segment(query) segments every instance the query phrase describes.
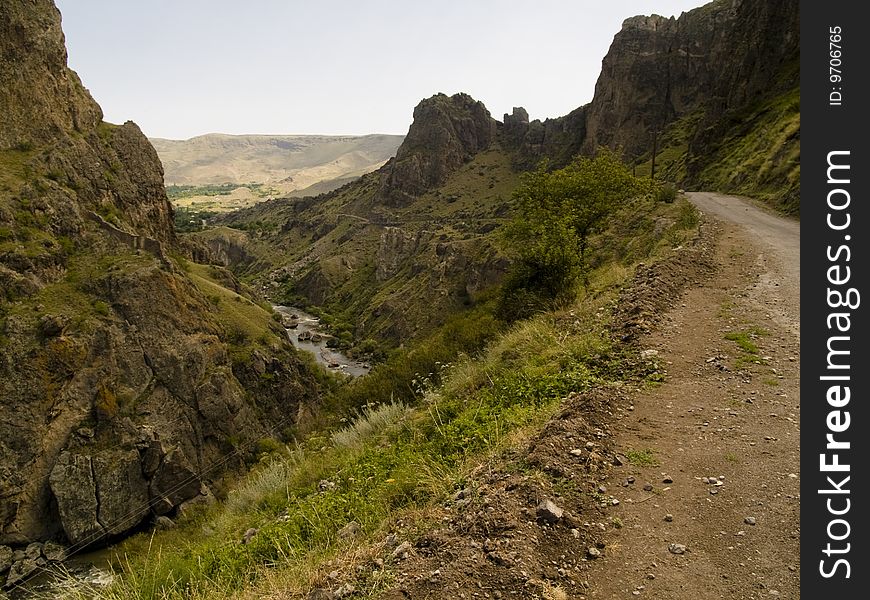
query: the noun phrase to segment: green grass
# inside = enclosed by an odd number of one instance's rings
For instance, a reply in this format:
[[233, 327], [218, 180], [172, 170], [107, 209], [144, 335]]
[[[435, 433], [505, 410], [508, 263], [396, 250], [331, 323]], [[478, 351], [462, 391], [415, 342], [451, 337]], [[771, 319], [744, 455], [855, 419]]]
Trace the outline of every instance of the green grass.
[[632, 449], [625, 452], [625, 456], [631, 465], [639, 467], [652, 467], [660, 465], [657, 459], [656, 459], [653, 451], [649, 449], [637, 450]]
[[[600, 312], [612, 303], [616, 290], [605, 285], [563, 312], [546, 314], [513, 326], [476, 356], [462, 356], [440, 369], [439, 381], [417, 388], [411, 403], [369, 401], [348, 423], [330, 432], [316, 433], [285, 454], [275, 453], [231, 492], [226, 502], [189, 517], [178, 529], [131, 538], [118, 551], [132, 558], [117, 565], [125, 575], [102, 596], [106, 598], [186, 598], [196, 589], [196, 597], [256, 597], [267, 593], [272, 585], [301, 595], [322, 570], [324, 561], [338, 559], [350, 552], [379, 552], [376, 544], [398, 519], [421, 515], [464, 483], [470, 467], [516, 443], [518, 432], [540, 427], [568, 394], [629, 377], [634, 368], [625, 354], [611, 340]], [[364, 574], [354, 583], [363, 595], [375, 593], [391, 580], [389, 570], [377, 575]], [[362, 530], [352, 544], [338, 536], [340, 530], [353, 520]], [[238, 542], [249, 527], [257, 527], [260, 531], [247, 546]]]
[[758, 327], [752, 327], [748, 329], [738, 330], [729, 332], [724, 335], [724, 339], [734, 342], [740, 350], [740, 354], [737, 357], [735, 363], [736, 368], [740, 369], [748, 367], [754, 364], [759, 366], [766, 363], [759, 355], [761, 351], [756, 341], [769, 333], [763, 329]]
[[210, 266], [193, 263], [188, 263], [188, 274], [200, 292], [206, 296], [214, 308], [213, 315], [218, 324], [222, 327], [228, 338], [234, 358], [246, 360], [258, 340], [271, 338], [271, 312], [256, 304], [249, 299], [221, 285], [215, 277]]

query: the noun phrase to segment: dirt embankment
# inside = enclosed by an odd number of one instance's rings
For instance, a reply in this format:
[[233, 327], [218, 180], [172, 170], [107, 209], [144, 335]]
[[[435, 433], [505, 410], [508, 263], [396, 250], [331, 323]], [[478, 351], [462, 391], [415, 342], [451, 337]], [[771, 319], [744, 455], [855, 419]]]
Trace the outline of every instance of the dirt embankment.
[[799, 225], [767, 213], [740, 199], [700, 192], [689, 197], [705, 215], [700, 242], [655, 265], [641, 266], [620, 300], [614, 333], [660, 366], [666, 381], [654, 387], [624, 386], [568, 396], [563, 409], [526, 448], [472, 474], [473, 485], [433, 516], [444, 524], [404, 550], [407, 556], [398, 567], [398, 582], [384, 598], [493, 598], [600, 599], [639, 597], [675, 599], [799, 598]]

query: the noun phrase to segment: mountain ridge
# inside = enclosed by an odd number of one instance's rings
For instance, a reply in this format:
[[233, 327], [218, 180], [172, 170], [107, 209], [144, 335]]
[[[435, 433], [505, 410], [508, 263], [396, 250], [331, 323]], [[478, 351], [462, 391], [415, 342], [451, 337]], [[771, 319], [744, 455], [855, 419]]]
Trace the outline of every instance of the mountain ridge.
[[[102, 112], [67, 64], [60, 14], [51, 0], [7, 0], [0, 6], [0, 415], [0, 544], [24, 545], [36, 541], [65, 539], [78, 549], [117, 538], [161, 515], [176, 513], [185, 502], [211, 502], [223, 476], [252, 460], [256, 441], [281, 436], [318, 402], [324, 380], [307, 359], [297, 354], [269, 308], [226, 270], [194, 264], [182, 258], [183, 245], [176, 235], [159, 156], [134, 122], [117, 125], [102, 122]], [[34, 572], [38, 564], [16, 558], [7, 586]]]

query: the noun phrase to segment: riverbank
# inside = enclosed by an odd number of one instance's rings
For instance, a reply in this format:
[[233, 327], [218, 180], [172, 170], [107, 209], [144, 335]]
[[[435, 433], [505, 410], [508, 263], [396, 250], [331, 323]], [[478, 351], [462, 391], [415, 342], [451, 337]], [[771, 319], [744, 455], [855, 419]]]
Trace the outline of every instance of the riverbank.
[[338, 350], [329, 347], [328, 342], [333, 337], [320, 329], [321, 324], [318, 318], [293, 306], [273, 305], [274, 310], [282, 316], [285, 329], [291, 342], [296, 348], [311, 353], [319, 364], [335, 372], [340, 372], [353, 377], [357, 377], [368, 374], [371, 369], [369, 364], [349, 358]]

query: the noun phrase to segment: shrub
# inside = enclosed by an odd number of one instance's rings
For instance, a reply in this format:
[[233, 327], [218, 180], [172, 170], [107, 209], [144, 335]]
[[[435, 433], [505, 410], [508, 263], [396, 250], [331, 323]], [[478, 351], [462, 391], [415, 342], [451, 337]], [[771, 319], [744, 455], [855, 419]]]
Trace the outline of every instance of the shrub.
[[498, 311], [499, 317], [509, 321], [527, 317], [539, 310], [550, 308], [560, 301], [573, 299], [578, 278], [586, 279], [588, 237], [603, 227], [609, 217], [621, 203], [650, 190], [648, 181], [634, 177], [614, 153], [603, 148], [595, 158], [579, 157], [563, 169], [548, 171], [545, 162], [534, 172], [526, 174], [514, 195], [517, 212], [506, 233], [508, 252], [513, 255], [514, 264], [503, 286]]
[[662, 183], [657, 189], [655, 193], [656, 200], [659, 202], [672, 203], [676, 200], [677, 194], [677, 189], [675, 185], [671, 183]]

